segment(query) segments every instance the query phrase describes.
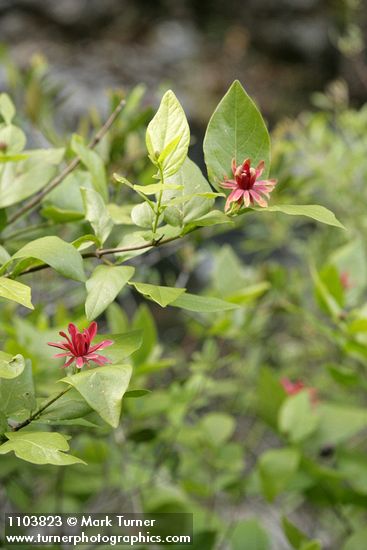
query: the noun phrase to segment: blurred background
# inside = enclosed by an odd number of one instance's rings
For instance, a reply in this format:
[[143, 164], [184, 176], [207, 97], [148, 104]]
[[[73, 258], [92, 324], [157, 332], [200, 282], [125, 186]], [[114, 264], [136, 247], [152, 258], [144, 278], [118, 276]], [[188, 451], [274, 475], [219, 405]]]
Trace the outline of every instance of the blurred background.
[[[63, 87], [64, 110], [66, 117], [73, 117], [91, 106], [102, 108], [107, 104], [105, 90], [109, 87], [129, 87], [140, 82], [145, 82], [151, 92], [160, 84], [173, 84], [192, 120], [200, 126], [206, 122], [218, 100], [235, 77], [244, 82], [249, 93], [256, 98], [268, 120], [273, 123], [283, 116], [290, 116], [309, 106], [312, 92], [322, 90], [331, 81], [342, 78], [347, 82], [353, 103], [359, 104], [366, 98], [367, 72], [363, 59], [363, 35], [366, 30], [367, 8], [363, 1], [355, 0], [226, 0], [131, 1], [123, 0], [0, 0], [0, 41], [7, 46], [13, 60], [20, 66], [26, 66], [34, 54], [42, 53], [50, 62], [52, 79]], [[5, 76], [0, 71], [0, 88], [5, 87]]]

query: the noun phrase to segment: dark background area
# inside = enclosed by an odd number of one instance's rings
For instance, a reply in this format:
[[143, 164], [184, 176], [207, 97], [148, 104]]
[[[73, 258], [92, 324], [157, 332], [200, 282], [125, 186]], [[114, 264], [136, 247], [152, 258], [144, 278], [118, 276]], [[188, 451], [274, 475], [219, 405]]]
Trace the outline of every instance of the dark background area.
[[[40, 53], [50, 61], [52, 78], [66, 90], [65, 117], [72, 118], [89, 107], [105, 108], [106, 102], [105, 88], [127, 87], [140, 82], [146, 83], [152, 95], [160, 84], [174, 87], [191, 118], [199, 127], [206, 122], [215, 104], [234, 78], [240, 79], [250, 94], [256, 98], [269, 122], [273, 123], [284, 116], [292, 116], [309, 105], [312, 91], [323, 89], [332, 79], [342, 77], [348, 82], [353, 103], [359, 104], [365, 100], [367, 77], [359, 59], [346, 59], [336, 47], [338, 36], [357, 20], [363, 32], [367, 8], [356, 0], [226, 0], [131, 1], [123, 0], [0, 0], [0, 42], [8, 47], [14, 62], [26, 66], [33, 54]], [[0, 87], [5, 86], [5, 75], [0, 73]]]

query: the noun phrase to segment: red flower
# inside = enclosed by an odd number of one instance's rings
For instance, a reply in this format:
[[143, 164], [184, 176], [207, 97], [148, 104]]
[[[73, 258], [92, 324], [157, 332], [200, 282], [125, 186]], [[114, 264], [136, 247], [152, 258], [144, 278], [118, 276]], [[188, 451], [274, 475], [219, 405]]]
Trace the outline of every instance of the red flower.
[[303, 382], [299, 380], [293, 382], [287, 378], [281, 379], [281, 384], [285, 392], [290, 396], [295, 395], [299, 393], [304, 390], [308, 391], [311, 401], [314, 405], [317, 401], [317, 392], [315, 388], [305, 386]]
[[273, 190], [277, 182], [275, 179], [263, 180], [257, 180], [263, 172], [265, 164], [262, 160], [255, 169], [251, 167], [251, 159], [246, 159], [241, 165], [237, 166], [234, 158], [232, 161], [232, 170], [234, 179], [227, 179], [219, 185], [225, 188], [232, 189], [232, 191], [226, 200], [225, 211], [230, 209], [231, 203], [235, 203], [240, 206], [243, 201], [246, 208], [256, 203], [262, 207], [268, 206], [267, 200], [271, 191]]
[[90, 360], [101, 366], [109, 362], [108, 358], [95, 352], [113, 344], [113, 341], [109, 340], [104, 340], [98, 344], [91, 346], [92, 341], [96, 335], [98, 326], [96, 322], [92, 322], [88, 328], [80, 332], [74, 324], [70, 323], [68, 326], [68, 330], [70, 337], [63, 331], [59, 332], [60, 336], [64, 337], [66, 342], [48, 342], [48, 345], [64, 350], [64, 352], [56, 354], [54, 357], [70, 357], [63, 366], [68, 367], [75, 361], [77, 368], [82, 368], [84, 364], [89, 364]]
[[352, 288], [353, 286], [352, 282], [351, 284], [350, 276], [349, 272], [345, 271], [343, 271], [340, 275], [340, 282], [344, 290], [348, 290]]

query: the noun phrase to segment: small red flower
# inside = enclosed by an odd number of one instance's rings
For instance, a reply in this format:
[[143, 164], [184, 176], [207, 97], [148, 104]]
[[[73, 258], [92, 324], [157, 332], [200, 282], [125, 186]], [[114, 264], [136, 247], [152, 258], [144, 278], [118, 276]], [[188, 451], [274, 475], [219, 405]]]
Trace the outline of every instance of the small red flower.
[[233, 189], [227, 199], [225, 207], [225, 211], [229, 210], [232, 203], [236, 203], [240, 207], [242, 202], [246, 208], [256, 203], [263, 208], [268, 206], [267, 199], [278, 181], [274, 179], [264, 180], [257, 180], [262, 175], [265, 164], [262, 160], [256, 168], [251, 167], [251, 159], [246, 159], [241, 165], [237, 166], [235, 158], [232, 161], [232, 170], [234, 179], [229, 179], [225, 178], [224, 182], [220, 184], [223, 188]]
[[314, 405], [317, 401], [317, 390], [314, 388], [305, 386], [303, 382], [299, 380], [293, 382], [287, 378], [281, 379], [281, 384], [284, 390], [289, 396], [296, 395], [304, 390], [308, 391], [311, 401]]
[[69, 358], [63, 366], [64, 367], [68, 367], [75, 361], [76, 367], [80, 369], [85, 364], [89, 365], [89, 361], [92, 361], [101, 366], [109, 362], [108, 358], [95, 352], [113, 344], [113, 341], [109, 340], [104, 340], [98, 344], [91, 346], [92, 341], [96, 335], [98, 326], [96, 322], [92, 322], [88, 328], [80, 332], [74, 324], [70, 323], [68, 326], [69, 337], [64, 331], [58, 333], [66, 340], [63, 342], [48, 342], [48, 345], [64, 350], [63, 353], [58, 353], [53, 357], [62, 357]]
[[350, 279], [350, 275], [349, 272], [345, 271], [343, 271], [340, 275], [340, 282], [344, 290], [348, 290], [352, 288], [353, 286], [353, 285]]

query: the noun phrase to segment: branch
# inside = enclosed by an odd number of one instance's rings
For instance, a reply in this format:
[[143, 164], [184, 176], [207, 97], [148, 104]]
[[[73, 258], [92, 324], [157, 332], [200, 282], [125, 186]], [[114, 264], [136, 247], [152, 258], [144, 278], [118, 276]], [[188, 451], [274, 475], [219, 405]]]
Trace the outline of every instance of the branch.
[[[180, 236], [177, 236], [150, 242], [145, 244], [129, 247], [122, 247], [103, 249], [98, 249], [94, 251], [81, 254], [84, 259], [90, 258], [94, 258], [101, 259], [103, 256], [113, 254], [133, 251], [146, 249], [151, 248], [156, 248], [160, 246], [171, 242], [179, 239], [184, 237]], [[50, 266], [46, 264], [42, 264], [37, 266], [31, 267], [17, 274], [17, 277], [50, 268]], [[7, 275], [2, 275], [5, 277], [11, 277], [12, 273], [8, 273]], [[190, 232], [195, 230], [197, 228], [193, 228]]]
[[41, 407], [39, 409], [29, 416], [29, 418], [15, 425], [12, 429], [12, 431], [17, 431], [23, 428], [28, 425], [33, 421], [37, 419], [47, 408], [60, 398], [71, 389], [71, 386], [69, 386], [54, 397], [49, 400]]
[[[42, 200], [47, 195], [56, 187], [78, 166], [81, 161], [81, 157], [77, 156], [47, 185], [46, 185], [44, 189], [27, 202], [16, 212], [8, 219], [7, 227], [13, 223], [29, 211], [34, 209]], [[87, 148], [93, 149], [101, 140], [109, 130], [117, 118], [126, 103], [125, 100], [121, 100], [118, 105], [104, 124], [89, 143]]]

